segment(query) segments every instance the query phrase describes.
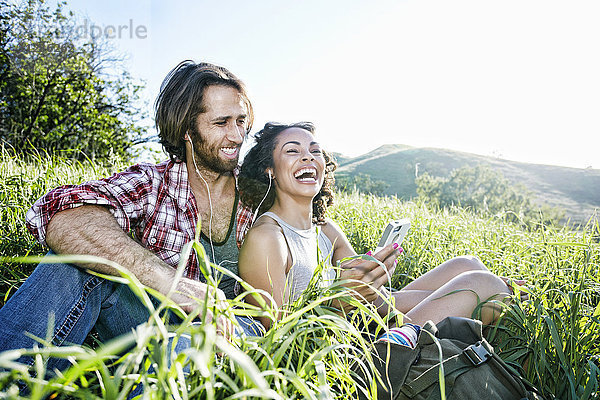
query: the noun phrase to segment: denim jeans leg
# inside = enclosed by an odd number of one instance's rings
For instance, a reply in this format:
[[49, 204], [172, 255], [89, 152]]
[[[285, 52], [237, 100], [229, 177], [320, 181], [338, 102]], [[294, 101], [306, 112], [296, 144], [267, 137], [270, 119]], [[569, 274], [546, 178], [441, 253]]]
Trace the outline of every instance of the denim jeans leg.
[[[54, 319], [54, 325], [49, 337], [52, 344], [58, 346], [69, 344], [82, 344], [103, 311], [112, 308], [105, 303], [121, 296], [123, 285], [111, 282], [90, 274], [72, 265], [66, 264], [41, 262], [28, 279], [0, 310], [0, 352], [5, 350], [34, 347], [38, 342], [25, 334], [27, 333], [43, 339], [47, 339], [48, 325]], [[127, 313], [120, 313], [118, 320], [111, 323], [104, 318], [105, 325], [114, 326], [113, 331], [125, 332], [138, 324], [140, 312], [135, 312], [137, 307], [119, 303], [118, 307], [130, 308], [132, 318], [126, 318]], [[55, 369], [64, 370], [69, 366], [68, 360], [52, 358], [48, 362], [47, 368], [50, 372]], [[34, 361], [30, 356], [23, 356], [18, 361], [31, 365]], [[109, 339], [108, 335], [103, 331], [103, 339]]]
[[[114, 283], [112, 292], [103, 300], [98, 318], [95, 327], [99, 337], [100, 341], [104, 342], [125, 334], [129, 333], [138, 325], [148, 321], [150, 313], [141, 301], [127, 285]], [[150, 298], [156, 308], [158, 301], [154, 298]]]

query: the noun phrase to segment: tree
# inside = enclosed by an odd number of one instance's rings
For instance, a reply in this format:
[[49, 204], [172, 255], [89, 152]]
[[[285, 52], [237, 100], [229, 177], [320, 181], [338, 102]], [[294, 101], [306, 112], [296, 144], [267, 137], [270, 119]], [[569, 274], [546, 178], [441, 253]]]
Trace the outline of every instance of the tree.
[[430, 176], [427, 172], [422, 174], [415, 180], [418, 196], [441, 207], [458, 206], [471, 209], [475, 211], [487, 214], [501, 213], [510, 211], [513, 219], [520, 219], [528, 222], [535, 221], [543, 223], [552, 223], [560, 221], [564, 216], [564, 212], [546, 205], [536, 205], [532, 199], [531, 193], [522, 185], [511, 185], [501, 172], [493, 170], [488, 166], [478, 165], [474, 167], [466, 166], [453, 170], [447, 178]]
[[77, 31], [77, 21], [72, 12], [65, 13], [65, 3], [58, 3], [55, 10], [51, 11], [42, 0], [29, 0], [18, 5], [3, 3], [0, 19], [1, 38], [0, 73], [2, 78], [0, 86], [0, 140], [8, 143], [19, 153], [35, 152], [40, 149], [51, 151], [78, 150], [71, 153], [73, 157], [104, 159], [114, 155], [124, 158], [131, 155], [132, 145], [148, 141], [147, 130], [138, 123], [146, 116], [140, 110], [139, 90], [142, 86], [133, 83], [131, 76], [121, 68], [120, 60], [112, 56], [112, 51], [102, 39], [81, 37]]

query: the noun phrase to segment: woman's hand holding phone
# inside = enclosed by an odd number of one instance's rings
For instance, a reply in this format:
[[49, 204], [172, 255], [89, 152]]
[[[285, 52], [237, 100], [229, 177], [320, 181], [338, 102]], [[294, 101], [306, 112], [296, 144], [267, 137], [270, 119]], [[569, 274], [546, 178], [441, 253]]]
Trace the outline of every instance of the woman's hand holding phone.
[[355, 292], [355, 297], [362, 301], [372, 302], [379, 297], [375, 290], [380, 290], [382, 286], [387, 283], [394, 272], [396, 265], [396, 259], [401, 254], [402, 250], [398, 243], [391, 243], [371, 256], [385, 265], [385, 268], [375, 261], [358, 258], [347, 262], [341, 265], [342, 270], [340, 276], [340, 280], [349, 280], [346, 286]]

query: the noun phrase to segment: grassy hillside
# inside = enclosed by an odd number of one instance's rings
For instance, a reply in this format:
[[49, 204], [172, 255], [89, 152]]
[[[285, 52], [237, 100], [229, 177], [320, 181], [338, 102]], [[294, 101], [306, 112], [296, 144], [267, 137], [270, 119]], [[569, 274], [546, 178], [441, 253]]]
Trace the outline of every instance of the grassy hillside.
[[[381, 232], [389, 219], [403, 216], [412, 219], [412, 228], [403, 245], [404, 250], [391, 284], [397, 288], [451, 257], [468, 254], [476, 255], [494, 272], [508, 277], [525, 279], [531, 292], [529, 300], [522, 302], [517, 298], [505, 307], [505, 314], [497, 326], [487, 331], [487, 337], [505, 360], [547, 394], [553, 394], [562, 399], [599, 399], [600, 363], [600, 245], [593, 232], [599, 229], [598, 225], [578, 231], [551, 227], [530, 232], [497, 216], [484, 218], [458, 208], [440, 210], [416, 203], [388, 197], [382, 198], [353, 193], [339, 195], [329, 214], [342, 228], [357, 251], [363, 253], [374, 248]], [[18, 392], [16, 382], [20, 380], [29, 384], [33, 398], [125, 398], [136, 384], [143, 382], [147, 398], [196, 398], [343, 399], [354, 398], [359, 389], [350, 367], [360, 361], [369, 369], [369, 345], [358, 329], [326, 308], [327, 299], [344, 294], [334, 289], [315, 288], [291, 307], [296, 312], [276, 324], [264, 338], [240, 338], [228, 342], [216, 335], [215, 324], [182, 325], [174, 334], [177, 339], [184, 331], [192, 336], [194, 345], [184, 354], [171, 353], [167, 330], [157, 312], [148, 322], [124, 338], [95, 348], [73, 346], [59, 350], [51, 346], [28, 352], [37, 356], [36, 375], [12, 361], [25, 350], [0, 354], [0, 397], [15, 398]], [[73, 163], [55, 158], [42, 158], [28, 162], [4, 154], [0, 162], [0, 209], [2, 213], [0, 221], [0, 275], [2, 296], [8, 298], [31, 271], [31, 266], [14, 262], [11, 256], [44, 254], [45, 250], [34, 243], [21, 222], [29, 205], [49, 187], [107, 175], [112, 171], [90, 164]], [[71, 359], [73, 366], [63, 376], [43, 380], [43, 359], [50, 354]], [[256, 313], [258, 310], [245, 310], [240, 302], [232, 301], [230, 305], [238, 307], [222, 312], [230, 319], [232, 314]], [[174, 306], [166, 300], [160, 308]], [[134, 279], [129, 277], [130, 285], [137, 287]], [[189, 375], [183, 373], [185, 366], [191, 370]], [[155, 369], [148, 371], [149, 362]], [[148, 295], [141, 289], [140, 296]]]
[[370, 175], [373, 179], [385, 181], [389, 186], [385, 194], [395, 195], [403, 199], [410, 199], [416, 197], [415, 175], [427, 172], [432, 175], [446, 177], [452, 170], [468, 165], [486, 164], [503, 173], [505, 177], [515, 184], [521, 183], [532, 192], [536, 201], [564, 209], [568, 217], [577, 222], [586, 222], [594, 214], [594, 210], [600, 208], [600, 169], [579, 169], [547, 165], [529, 164], [449, 150], [430, 148], [413, 148], [401, 145], [386, 145], [364, 155], [353, 158], [344, 157], [339, 160], [339, 175], [351, 175], [362, 173]]

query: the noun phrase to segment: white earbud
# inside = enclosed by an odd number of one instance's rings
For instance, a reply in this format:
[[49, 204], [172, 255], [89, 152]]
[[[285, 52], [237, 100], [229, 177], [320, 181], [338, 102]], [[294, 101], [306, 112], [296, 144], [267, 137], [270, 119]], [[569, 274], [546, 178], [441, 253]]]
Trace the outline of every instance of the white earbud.
[[272, 175], [271, 170], [268, 170], [269, 177], [270, 181], [272, 179]]

